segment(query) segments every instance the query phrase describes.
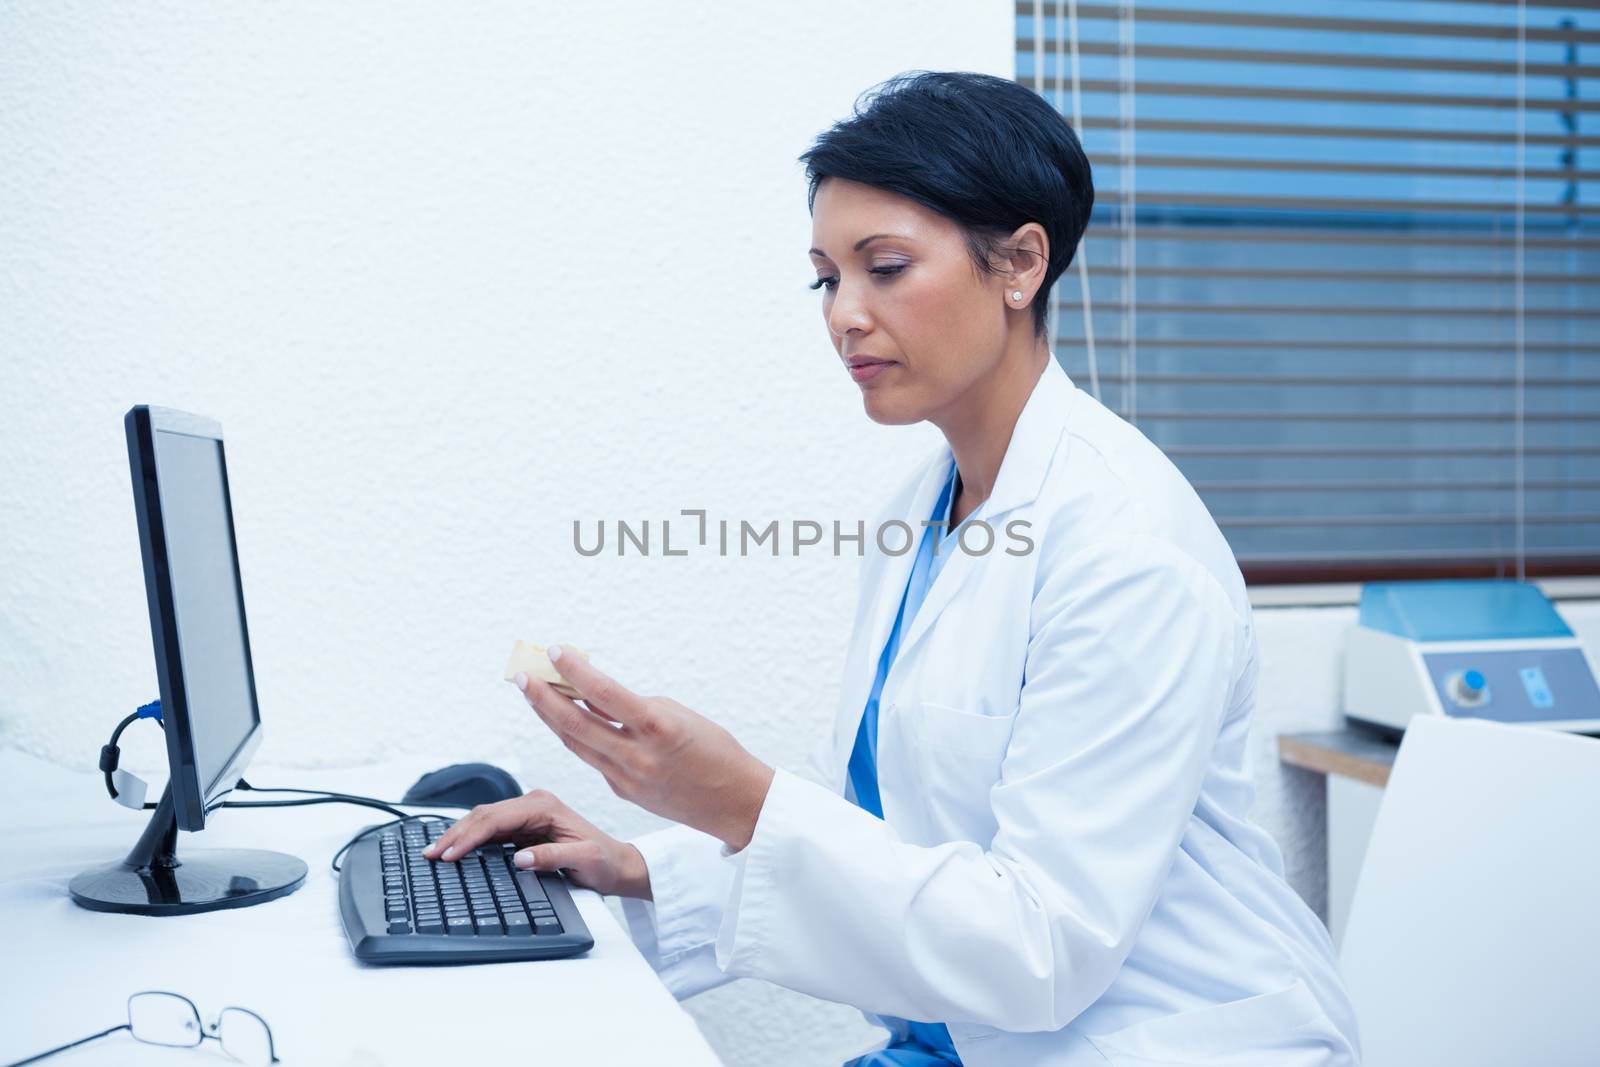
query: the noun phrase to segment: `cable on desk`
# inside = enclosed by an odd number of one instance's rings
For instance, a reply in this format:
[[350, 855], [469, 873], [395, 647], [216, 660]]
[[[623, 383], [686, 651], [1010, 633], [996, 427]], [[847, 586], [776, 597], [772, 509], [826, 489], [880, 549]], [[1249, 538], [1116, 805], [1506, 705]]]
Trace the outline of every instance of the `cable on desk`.
[[282, 787], [256, 787], [241, 778], [234, 789], [248, 792], [291, 793], [304, 795], [308, 799], [247, 801], [220, 801], [216, 806], [232, 808], [247, 807], [285, 807], [332, 803], [344, 803], [375, 808], [397, 817], [403, 817], [407, 814], [396, 806], [400, 802], [387, 802], [368, 797], [338, 792]]

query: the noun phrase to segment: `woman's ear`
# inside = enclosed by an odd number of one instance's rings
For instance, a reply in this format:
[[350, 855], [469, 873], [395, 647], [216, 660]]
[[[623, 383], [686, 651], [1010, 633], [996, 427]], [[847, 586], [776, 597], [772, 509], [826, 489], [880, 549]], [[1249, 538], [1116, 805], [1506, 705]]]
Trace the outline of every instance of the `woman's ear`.
[[[1008, 306], [1023, 306], [1042, 287], [1049, 260], [1049, 243], [1047, 233], [1039, 223], [1029, 222], [1018, 228], [1007, 244], [1010, 271], [1006, 287]], [[1011, 294], [1020, 290], [1024, 295], [1024, 300], [1016, 301], [1011, 299]]]

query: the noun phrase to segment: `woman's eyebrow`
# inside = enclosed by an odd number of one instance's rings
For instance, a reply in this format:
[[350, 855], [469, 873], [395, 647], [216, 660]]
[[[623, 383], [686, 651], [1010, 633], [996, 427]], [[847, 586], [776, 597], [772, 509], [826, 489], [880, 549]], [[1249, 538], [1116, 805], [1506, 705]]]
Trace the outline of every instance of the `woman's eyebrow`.
[[[909, 240], [911, 235], [884, 233], [879, 233], [862, 238], [853, 247], [853, 251], [859, 251], [870, 242], [880, 238], [890, 237]], [[810, 254], [825, 256], [828, 254], [814, 247], [808, 250]]]

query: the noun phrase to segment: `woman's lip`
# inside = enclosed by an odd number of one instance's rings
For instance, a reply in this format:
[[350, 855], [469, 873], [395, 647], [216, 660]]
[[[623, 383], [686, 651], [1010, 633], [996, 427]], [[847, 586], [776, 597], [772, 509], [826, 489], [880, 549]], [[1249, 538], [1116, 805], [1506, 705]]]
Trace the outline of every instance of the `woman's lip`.
[[849, 372], [852, 378], [858, 383], [870, 381], [887, 368], [895, 364], [891, 361], [874, 361], [861, 363], [849, 367]]

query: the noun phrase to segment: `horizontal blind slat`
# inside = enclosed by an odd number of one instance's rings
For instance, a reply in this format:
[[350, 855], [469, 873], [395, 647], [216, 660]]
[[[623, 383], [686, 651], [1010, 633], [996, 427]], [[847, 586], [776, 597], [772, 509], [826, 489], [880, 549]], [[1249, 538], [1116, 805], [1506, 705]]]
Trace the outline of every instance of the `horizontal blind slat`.
[[[1214, 63], [1238, 63], [1343, 68], [1466, 73], [1516, 77], [1519, 65], [1513, 61], [1482, 60], [1423, 56], [1403, 56], [1374, 53], [1299, 51], [1182, 45], [1139, 44], [1136, 51], [1141, 58], [1181, 59]], [[1531, 62], [1524, 65], [1527, 76], [1589, 79], [1600, 77], [1600, 66]], [[1079, 55], [1118, 57], [1124, 53], [1121, 45], [1109, 42], [1081, 41], [1078, 46]]]
[[[1117, 384], [1131, 380], [1147, 384], [1192, 385], [1254, 385], [1353, 386], [1504, 387], [1518, 384], [1518, 379], [1511, 377], [1496, 378], [1457, 376], [1453, 377], [1435, 376], [1311, 375], [1265, 373], [1253, 375], [1213, 374], [1179, 374], [1139, 372], [1135, 378], [1113, 373], [1101, 373], [1101, 384]], [[1565, 377], [1525, 377], [1520, 383], [1528, 388], [1600, 389], [1600, 378]]]
[[[1270, 14], [1213, 8], [1170, 8], [1137, 4], [1134, 17], [1142, 23], [1303, 30], [1339, 33], [1376, 33], [1428, 38], [1459, 38], [1516, 42], [1518, 35], [1516, 26], [1476, 23]], [[1527, 40], [1537, 42], [1574, 43], [1600, 43], [1600, 32], [1572, 28], [1529, 25], [1525, 30]], [[1081, 20], [1118, 20], [1122, 13], [1117, 5], [1087, 3], [1076, 5], [1076, 17]], [[1066, 5], [1049, 3], [1038, 6], [1046, 19], [1066, 15]], [[1018, 13], [1032, 16], [1036, 6], [1027, 0], [1018, 0]], [[1020, 39], [1032, 44], [1032, 37], [1025, 35]]]
[[[1417, 227], [1402, 233], [1372, 230], [1266, 225], [1261, 219], [1249, 219], [1231, 227], [1142, 223], [1138, 232], [1138, 242], [1188, 242], [1223, 243], [1242, 242], [1308, 244], [1362, 244], [1411, 246], [1516, 248], [1518, 242], [1512, 234], [1473, 234], [1432, 231]], [[1585, 236], [1540, 237], [1536, 234], [1523, 238], [1522, 247], [1535, 250], [1586, 251], [1600, 249], [1600, 234]], [[1125, 226], [1109, 224], [1097, 219], [1092, 222], [1085, 239], [1122, 239], [1129, 233]]]
[[[1398, 164], [1375, 161], [1334, 161], [1314, 159], [1269, 159], [1145, 154], [1123, 157], [1105, 153], [1089, 153], [1090, 164], [1107, 168], [1126, 165], [1131, 161], [1134, 166], [1168, 169], [1252, 170], [1344, 174], [1372, 174], [1418, 176], [1481, 177], [1497, 179], [1515, 179], [1519, 173], [1514, 167], [1458, 166], [1439, 164]], [[1534, 167], [1523, 169], [1523, 178], [1580, 181], [1600, 180], [1600, 171]]]
[[[1252, 269], [1214, 266], [1184, 267], [1138, 264], [1135, 271], [1140, 276], [1212, 279], [1218, 278], [1274, 280], [1285, 279], [1351, 282], [1395, 281], [1511, 285], [1517, 280], [1515, 274], [1452, 271], [1446, 272], [1368, 270], [1328, 270], [1297, 268]], [[1600, 285], [1600, 274], [1525, 274], [1521, 279], [1526, 285]], [[1121, 279], [1130, 273], [1120, 265], [1091, 262], [1086, 266], [1090, 277], [1109, 277]]]
[[[1513, 524], [1518, 520], [1512, 515], [1472, 514], [1428, 514], [1406, 515], [1389, 513], [1345, 516], [1326, 515], [1312, 516], [1215, 516], [1219, 525], [1225, 527], [1294, 527], [1328, 525], [1335, 526], [1409, 526], [1478, 525], [1489, 527]], [[1523, 515], [1522, 522], [1541, 525], [1579, 525], [1600, 524], [1600, 513], [1567, 514], [1533, 513]]]
[[[1236, 99], [1273, 102], [1286, 101], [1345, 103], [1502, 110], [1514, 110], [1518, 104], [1514, 98], [1483, 95], [1316, 88], [1293, 86], [1238, 84], [1215, 82], [1178, 82], [1138, 79], [1137, 96]], [[1577, 114], [1600, 111], [1600, 99], [1553, 97], [1529, 97], [1525, 103], [1525, 108]], [[1111, 79], [1080, 78], [1079, 90], [1086, 93], [1120, 93], [1124, 89], [1121, 83]], [[1040, 80], [1039, 88], [1046, 91], [1071, 91], [1070, 79], [1050, 76]], [[1015, 79], [1030, 88], [1035, 88], [1035, 78]]]
[[[1298, 411], [1235, 409], [1231, 410], [1140, 410], [1139, 417], [1140, 423], [1193, 420], [1198, 421], [1315, 421], [1387, 423], [1392, 422], [1509, 422], [1519, 418], [1514, 411], [1465, 411], [1437, 412], [1421, 411], [1389, 412], [1320, 410], [1316, 411]], [[1519, 417], [1528, 422], [1600, 423], [1600, 412], [1555, 413], [1547, 412], [1525, 412]]]
[[[1141, 335], [1137, 340], [1138, 346], [1156, 349], [1219, 349], [1297, 351], [1436, 352], [1445, 351], [1514, 354], [1514, 346], [1504, 342], [1460, 342], [1392, 340], [1373, 341], [1337, 339], [1275, 338], [1169, 338]], [[1600, 355], [1600, 346], [1562, 343], [1528, 343], [1522, 347], [1529, 353], [1559, 355]], [[1096, 345], [1102, 347], [1122, 347], [1131, 342], [1119, 337], [1096, 337]], [[1081, 345], [1081, 339], [1070, 335], [1060, 335], [1057, 339], [1061, 345]]]
[[[1212, 120], [1138, 119], [1135, 126], [1141, 131], [1206, 134], [1232, 134], [1246, 136], [1314, 137], [1368, 140], [1430, 141], [1514, 145], [1520, 141], [1516, 133], [1452, 128], [1431, 128], [1247, 122], [1225, 122]], [[1600, 136], [1584, 136], [1577, 133], [1561, 134], [1527, 133], [1520, 139], [1522, 143], [1535, 146], [1592, 147], [1600, 144]], [[1125, 123], [1123, 119], [1090, 115], [1084, 117], [1082, 129], [1122, 129]]]
[[[1511, 216], [1518, 206], [1512, 202], [1481, 202], [1422, 199], [1400, 200], [1317, 197], [1240, 196], [1225, 194], [1140, 191], [1137, 199], [1144, 205], [1160, 204], [1233, 208], [1237, 210], [1279, 210], [1303, 212], [1398, 213], [1413, 211]], [[1529, 213], [1574, 216], [1600, 215], [1600, 205], [1524, 203], [1521, 210]], [[1125, 198], [1124, 194], [1113, 191], [1097, 196], [1097, 201], [1120, 204]]]
[[1190, 484], [1199, 492], [1212, 492], [1216, 493], [1269, 491], [1274, 493], [1319, 492], [1435, 492], [1533, 490], [1566, 489], [1600, 489], [1600, 480], [1549, 480], [1454, 482], [1420, 481], [1281, 482], [1267, 481], [1234, 483], [1196, 480]]
[[[1382, 447], [1335, 446], [1312, 448], [1263, 444], [1259, 445], [1174, 445], [1162, 449], [1170, 456], [1244, 456], [1266, 458], [1281, 456], [1313, 457], [1334, 459], [1363, 456], [1379, 457], [1448, 456], [1511, 457], [1517, 454], [1517, 449], [1467, 446], [1450, 448], [1401, 445]], [[1532, 456], [1600, 455], [1600, 446], [1569, 446], [1553, 447], [1523, 446], [1522, 453]]]
[[[1285, 315], [1398, 316], [1421, 318], [1491, 317], [1508, 318], [1514, 313], [1511, 307], [1487, 307], [1411, 306], [1360, 304], [1253, 304], [1185, 303], [1150, 301], [1138, 303], [1138, 310], [1145, 313], [1181, 315], [1194, 314]], [[1600, 318], [1600, 308], [1532, 308], [1523, 308], [1525, 317]], [[1093, 310], [1118, 313], [1128, 310], [1132, 305], [1106, 301], [1093, 301]]]

